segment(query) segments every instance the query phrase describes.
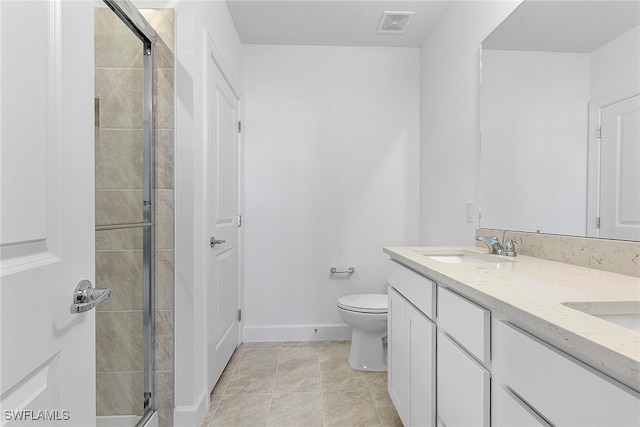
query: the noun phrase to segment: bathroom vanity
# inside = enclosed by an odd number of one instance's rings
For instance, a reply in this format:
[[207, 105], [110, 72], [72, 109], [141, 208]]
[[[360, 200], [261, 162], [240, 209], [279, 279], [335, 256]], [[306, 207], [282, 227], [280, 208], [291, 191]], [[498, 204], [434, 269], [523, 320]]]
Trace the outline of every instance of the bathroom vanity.
[[428, 426], [545, 426], [556, 425], [631, 426], [640, 425], [640, 278], [524, 256], [508, 257], [487, 254], [485, 249], [452, 247], [384, 248], [390, 257], [388, 278], [389, 288], [389, 394], [405, 426]]

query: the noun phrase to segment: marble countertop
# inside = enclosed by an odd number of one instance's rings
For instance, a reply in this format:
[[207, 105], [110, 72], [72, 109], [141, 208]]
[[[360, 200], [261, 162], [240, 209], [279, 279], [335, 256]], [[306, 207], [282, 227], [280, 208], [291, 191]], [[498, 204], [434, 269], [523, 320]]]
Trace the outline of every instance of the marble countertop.
[[[640, 313], [640, 278], [520, 255], [516, 257], [506, 257], [487, 254], [486, 248], [466, 247], [388, 247], [383, 250], [393, 259], [408, 267], [469, 297], [492, 311], [493, 315], [506, 319], [640, 392], [640, 332], [610, 322], [586, 313], [601, 314]], [[481, 258], [483, 262], [463, 263], [443, 263], [426, 255], [462, 253]]]

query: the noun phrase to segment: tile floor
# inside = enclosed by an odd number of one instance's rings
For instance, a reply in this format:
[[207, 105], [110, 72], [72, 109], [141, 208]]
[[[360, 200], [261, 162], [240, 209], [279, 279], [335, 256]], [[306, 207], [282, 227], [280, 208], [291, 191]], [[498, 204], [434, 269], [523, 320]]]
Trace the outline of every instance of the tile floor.
[[248, 343], [240, 346], [235, 352], [212, 393], [210, 409], [201, 427], [218, 426], [337, 426], [403, 426], [388, 395], [386, 372], [365, 372], [352, 370], [347, 363], [350, 341], [319, 341], [307, 342]]

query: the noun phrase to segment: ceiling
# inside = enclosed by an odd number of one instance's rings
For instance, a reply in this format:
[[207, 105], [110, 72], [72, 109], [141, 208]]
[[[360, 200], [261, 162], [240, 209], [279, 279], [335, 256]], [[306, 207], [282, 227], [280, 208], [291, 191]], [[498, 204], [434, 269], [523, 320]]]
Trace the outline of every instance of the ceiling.
[[640, 25], [640, 1], [596, 1], [589, 0], [585, 1], [524, 1], [482, 44], [485, 49], [521, 50], [534, 51], [563, 52], [590, 53], [610, 41]]
[[[288, 1], [270, 0], [225, 0], [242, 43], [247, 44], [302, 45], [411, 47], [420, 47], [448, 5], [450, 1], [423, 0], [419, 1], [384, 0], [292, 0]], [[383, 11], [411, 11], [415, 13], [403, 34], [376, 34]]]

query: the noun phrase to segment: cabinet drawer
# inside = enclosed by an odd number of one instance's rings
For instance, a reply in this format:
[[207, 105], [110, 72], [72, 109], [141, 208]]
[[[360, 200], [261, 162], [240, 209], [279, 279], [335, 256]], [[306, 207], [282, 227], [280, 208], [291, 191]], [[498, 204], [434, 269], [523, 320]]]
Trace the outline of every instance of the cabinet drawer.
[[444, 330], [471, 353], [481, 361], [488, 364], [490, 360], [490, 311], [483, 308], [446, 289], [438, 287], [438, 326]]
[[437, 413], [439, 423], [448, 427], [465, 426], [489, 426], [490, 402], [490, 375], [488, 371], [455, 344], [447, 337], [441, 333], [437, 333]]
[[405, 267], [394, 261], [388, 261], [388, 278], [389, 284], [408, 300], [412, 304], [431, 319], [433, 319], [435, 290], [436, 286], [435, 283]]
[[533, 411], [521, 402], [507, 390], [499, 386], [495, 388], [492, 398], [492, 406], [491, 411], [492, 415], [492, 427], [549, 427], [549, 425], [538, 417]]
[[558, 350], [505, 323], [496, 322], [494, 333], [496, 356], [496, 364], [500, 363], [500, 369], [504, 382], [546, 419], [555, 425], [605, 426], [640, 426], [640, 395], [617, 383]]

